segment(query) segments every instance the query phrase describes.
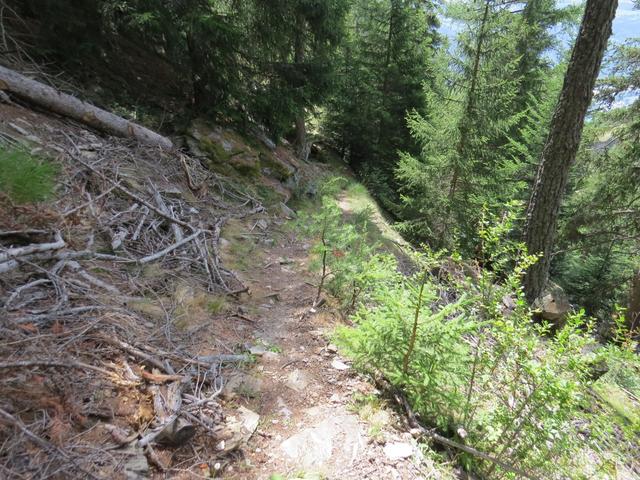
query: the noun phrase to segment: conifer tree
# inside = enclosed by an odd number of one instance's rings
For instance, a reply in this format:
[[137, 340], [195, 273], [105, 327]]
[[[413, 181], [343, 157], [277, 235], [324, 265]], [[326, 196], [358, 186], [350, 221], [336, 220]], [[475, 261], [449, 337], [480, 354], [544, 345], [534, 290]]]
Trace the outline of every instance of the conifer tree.
[[593, 95], [593, 91], [612, 26], [618, 0], [588, 0], [579, 33], [566, 74], [562, 91], [551, 123], [550, 132], [544, 147], [532, 196], [528, 206], [525, 230], [525, 242], [529, 253], [542, 255], [540, 261], [530, 268], [525, 278], [525, 291], [529, 301], [534, 301], [541, 293], [547, 281], [557, 225], [559, 208], [567, 181], [569, 170], [576, 156], [586, 113]]
[[[459, 35], [457, 55], [450, 60], [451, 68], [445, 60], [440, 62], [439, 84], [432, 86], [428, 95], [430, 109], [425, 116], [416, 111], [409, 116], [409, 124], [414, 135], [423, 147], [420, 157], [403, 154], [396, 173], [402, 188], [406, 219], [401, 226], [416, 236], [440, 247], [450, 246], [455, 235], [466, 248], [472, 248], [474, 230], [484, 203], [501, 204], [512, 198], [522, 185], [510, 183], [514, 169], [509, 134], [524, 114], [513, 109], [519, 87], [517, 40], [519, 18], [501, 3], [490, 0], [469, 4], [462, 2], [451, 4], [448, 11], [451, 16], [465, 24], [465, 30]], [[430, 194], [436, 190], [441, 199], [434, 203]], [[446, 127], [440, 123], [446, 118]]]
[[327, 108], [325, 131], [342, 154], [364, 178], [386, 208], [393, 209], [397, 201], [393, 177], [398, 150], [414, 151], [415, 147], [404, 119], [407, 112], [414, 109], [423, 112], [424, 102], [422, 83], [433, 81], [431, 63], [438, 41], [434, 2], [428, 1], [387, 0], [379, 2], [355, 0], [348, 17], [348, 35], [340, 50], [337, 86]]

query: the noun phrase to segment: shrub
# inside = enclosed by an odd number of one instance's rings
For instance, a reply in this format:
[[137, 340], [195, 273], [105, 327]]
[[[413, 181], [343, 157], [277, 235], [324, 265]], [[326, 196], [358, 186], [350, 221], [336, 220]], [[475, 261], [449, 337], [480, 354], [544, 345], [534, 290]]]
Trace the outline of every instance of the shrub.
[[[368, 242], [367, 233], [370, 211], [359, 212], [347, 220], [343, 216], [343, 212], [332, 197], [326, 194], [321, 199], [320, 207], [316, 212], [300, 216], [297, 230], [317, 240], [310, 251], [314, 256], [311, 266], [312, 270], [321, 272], [315, 300], [318, 301], [323, 291], [327, 291], [340, 301], [342, 311], [346, 314], [354, 312], [357, 306], [367, 295], [372, 285], [381, 281], [395, 269], [395, 262], [392, 256], [376, 252], [378, 246]], [[338, 178], [326, 183], [323, 189], [323, 193], [327, 191], [334, 195], [344, 187], [343, 179]]]
[[[522, 274], [537, 258], [527, 255], [521, 245], [507, 240], [514, 215], [507, 214], [496, 220], [483, 222], [480, 237], [483, 241], [483, 257], [494, 269], [481, 269], [476, 279], [464, 278], [462, 265], [451, 258], [446, 263], [430, 251], [414, 258], [422, 271], [412, 276], [391, 273], [375, 284], [353, 318], [355, 325], [338, 329], [337, 341], [360, 369], [385, 378], [403, 392], [424, 423], [497, 458], [501, 461], [540, 478], [592, 478], [606, 462], [592, 452], [600, 450], [601, 439], [581, 437], [576, 426], [588, 424], [611, 441], [612, 435], [603, 426], [613, 424], [605, 410], [587, 414], [592, 399], [588, 357], [582, 353], [593, 344], [591, 325], [582, 312], [570, 316], [564, 327], [551, 338], [549, 326], [534, 324], [520, 285]], [[462, 463], [486, 478], [511, 478], [509, 472], [490, 462], [462, 455]], [[594, 464], [587, 474], [583, 464], [587, 456]], [[442, 270], [459, 268], [443, 281]], [[633, 384], [626, 376], [625, 385]]]
[[52, 196], [55, 184], [56, 169], [53, 165], [35, 157], [22, 150], [14, 150], [0, 149], [0, 191], [5, 192], [13, 202], [20, 204], [38, 202], [46, 200]]
[[[630, 458], [637, 440], [637, 416], [632, 414], [640, 383], [640, 367], [628, 335], [619, 334], [621, 347], [595, 348], [590, 320], [581, 312], [569, 316], [564, 326], [552, 336], [550, 325], [534, 323], [521, 286], [522, 275], [538, 258], [527, 254], [523, 245], [511, 239], [519, 204], [510, 205], [502, 215], [482, 214], [479, 229], [479, 265], [471, 265], [455, 253], [447, 257], [426, 249], [421, 253], [409, 253], [416, 267], [412, 276], [400, 273], [395, 257], [383, 254], [367, 241], [367, 213], [345, 216], [332, 196], [337, 196], [344, 188], [339, 179], [329, 182], [317, 211], [299, 219], [298, 230], [318, 239], [312, 250], [316, 255], [315, 268], [322, 271], [318, 294], [325, 288], [340, 300], [344, 312], [352, 314], [353, 326], [338, 328], [335, 339], [357, 368], [378, 377], [383, 376], [393, 388], [402, 391], [423, 423], [458, 441], [490, 454], [499, 461], [538, 478], [610, 478], [611, 471]], [[465, 467], [487, 478], [515, 478], [499, 465], [463, 453], [459, 458]], [[607, 363], [609, 370], [594, 388], [591, 372], [595, 362]]]

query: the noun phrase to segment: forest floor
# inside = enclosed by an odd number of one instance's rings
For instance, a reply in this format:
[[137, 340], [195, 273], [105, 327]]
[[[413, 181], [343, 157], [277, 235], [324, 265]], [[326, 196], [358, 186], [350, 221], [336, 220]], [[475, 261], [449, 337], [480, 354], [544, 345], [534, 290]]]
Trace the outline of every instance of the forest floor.
[[[387, 406], [371, 383], [355, 371], [331, 343], [332, 331], [345, 322], [328, 295], [323, 305], [312, 309], [318, 277], [310, 271], [312, 240], [301, 236], [286, 204], [294, 189], [269, 173], [295, 168], [302, 184], [320, 183], [335, 166], [314, 162], [298, 165], [283, 146], [267, 152], [256, 139], [243, 139], [232, 131], [198, 128], [216, 142], [219, 158], [181, 157], [95, 134], [72, 122], [16, 104], [0, 105], [0, 138], [11, 148], [24, 148], [55, 163], [59, 172], [55, 198], [45, 204], [23, 206], [0, 202], [0, 248], [22, 255], [0, 278], [0, 327], [4, 340], [0, 348], [0, 478], [72, 478], [379, 479], [458, 478], [453, 468], [426, 447], [417, 445], [403, 419]], [[405, 245], [363, 187], [354, 182], [337, 199], [346, 217], [367, 208], [381, 243], [401, 259]], [[175, 414], [191, 422], [183, 439], [173, 431], [168, 439], [144, 442], [173, 425]], [[223, 225], [220, 231], [211, 227], [192, 243], [174, 241], [175, 225], [194, 231], [206, 225]], [[254, 166], [258, 148], [271, 159], [258, 177]], [[220, 354], [248, 360], [217, 365]], [[55, 248], [34, 255], [27, 253], [32, 246]], [[205, 188], [193, 190], [191, 181], [202, 181]], [[234, 148], [233, 157], [223, 155], [229, 144]], [[298, 207], [312, 209], [312, 200]], [[255, 202], [259, 192], [265, 207]]]

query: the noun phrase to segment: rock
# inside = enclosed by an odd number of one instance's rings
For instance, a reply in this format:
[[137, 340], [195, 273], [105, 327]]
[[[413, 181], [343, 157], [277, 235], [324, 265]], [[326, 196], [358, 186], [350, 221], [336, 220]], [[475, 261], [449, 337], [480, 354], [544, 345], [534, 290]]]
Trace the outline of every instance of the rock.
[[339, 370], [348, 370], [350, 367], [343, 362], [337, 359], [333, 359], [331, 363], [332, 368]]
[[326, 348], [326, 349], [329, 353], [333, 353], [334, 354], [338, 352], [338, 348], [337, 346], [333, 344], [329, 344]]
[[289, 374], [286, 382], [286, 386], [298, 392], [303, 392], [311, 381], [311, 379], [308, 374], [298, 369], [296, 369]]
[[183, 445], [192, 439], [196, 432], [196, 427], [182, 417], [178, 417], [164, 426], [164, 428], [154, 437], [153, 442], [169, 446], [178, 447]]
[[265, 346], [261, 345], [254, 345], [249, 347], [249, 351], [252, 355], [261, 356], [265, 354], [268, 351]]
[[228, 452], [236, 449], [246, 444], [257, 429], [260, 418], [258, 414], [242, 406], [237, 409], [236, 414], [228, 418], [227, 426], [228, 434], [231, 438], [222, 441], [217, 445], [217, 449], [221, 451]]
[[266, 351], [262, 356], [262, 361], [266, 363], [275, 363], [279, 361], [280, 357], [279, 353], [268, 351]]
[[503, 314], [506, 316], [510, 315], [515, 309], [517, 306], [515, 300], [513, 299], [511, 295], [505, 295], [502, 299], [502, 307], [501, 309]]
[[384, 452], [388, 459], [392, 461], [396, 461], [407, 458], [411, 457], [413, 454], [413, 446], [408, 443], [403, 443], [397, 442], [395, 443], [387, 443], [384, 448]]
[[257, 226], [260, 230], [264, 230], [263, 231], [267, 229], [269, 225], [267, 221], [264, 219], [259, 219], [256, 223], [256, 228]]
[[276, 148], [276, 144], [270, 139], [265, 136], [261, 136], [260, 138], [261, 142], [271, 150], [275, 150]]
[[[290, 437], [281, 444], [281, 448], [297, 468], [322, 468], [332, 456], [336, 457], [332, 462], [344, 466], [348, 465], [354, 461], [363, 447], [361, 429], [357, 417], [353, 415], [338, 415], [324, 420]], [[334, 444], [339, 447], [334, 450]], [[325, 418], [328, 412], [324, 412]]]
[[242, 425], [244, 429], [252, 435], [256, 430], [259, 423], [260, 415], [242, 406], [238, 408], [238, 413], [241, 419]]
[[132, 444], [122, 452], [127, 454], [126, 461], [124, 465], [124, 470], [127, 480], [135, 480], [148, 478], [149, 470], [149, 466], [147, 458], [142, 447]]
[[228, 400], [232, 399], [238, 395], [250, 398], [256, 397], [261, 392], [263, 384], [262, 379], [246, 374], [240, 374], [230, 377], [224, 387], [221, 396], [224, 399]]
[[333, 425], [331, 421], [320, 422], [315, 428], [306, 429], [284, 441], [281, 445], [281, 448], [287, 456], [304, 468], [317, 467], [323, 464], [331, 457], [333, 449]]
[[277, 399], [278, 411], [280, 415], [286, 418], [290, 418], [291, 417], [293, 413], [288, 407], [282, 398], [283, 397], [278, 397]]
[[542, 295], [534, 302], [534, 308], [538, 310], [541, 317], [546, 320], [553, 322], [558, 328], [562, 327], [565, 319], [571, 308], [567, 295], [561, 287], [553, 282], [549, 282]]
[[282, 202], [281, 201], [279, 205], [282, 213], [287, 219], [293, 219], [297, 217], [297, 214], [290, 208]]

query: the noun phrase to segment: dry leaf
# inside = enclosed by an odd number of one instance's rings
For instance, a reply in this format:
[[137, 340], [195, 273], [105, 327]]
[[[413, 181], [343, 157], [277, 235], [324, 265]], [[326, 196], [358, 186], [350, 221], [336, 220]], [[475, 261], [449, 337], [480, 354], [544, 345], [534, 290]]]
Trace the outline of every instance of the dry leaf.
[[31, 323], [24, 323], [26, 324], [22, 324], [18, 325], [19, 328], [24, 331], [30, 333], [38, 333], [38, 328], [35, 324]]

